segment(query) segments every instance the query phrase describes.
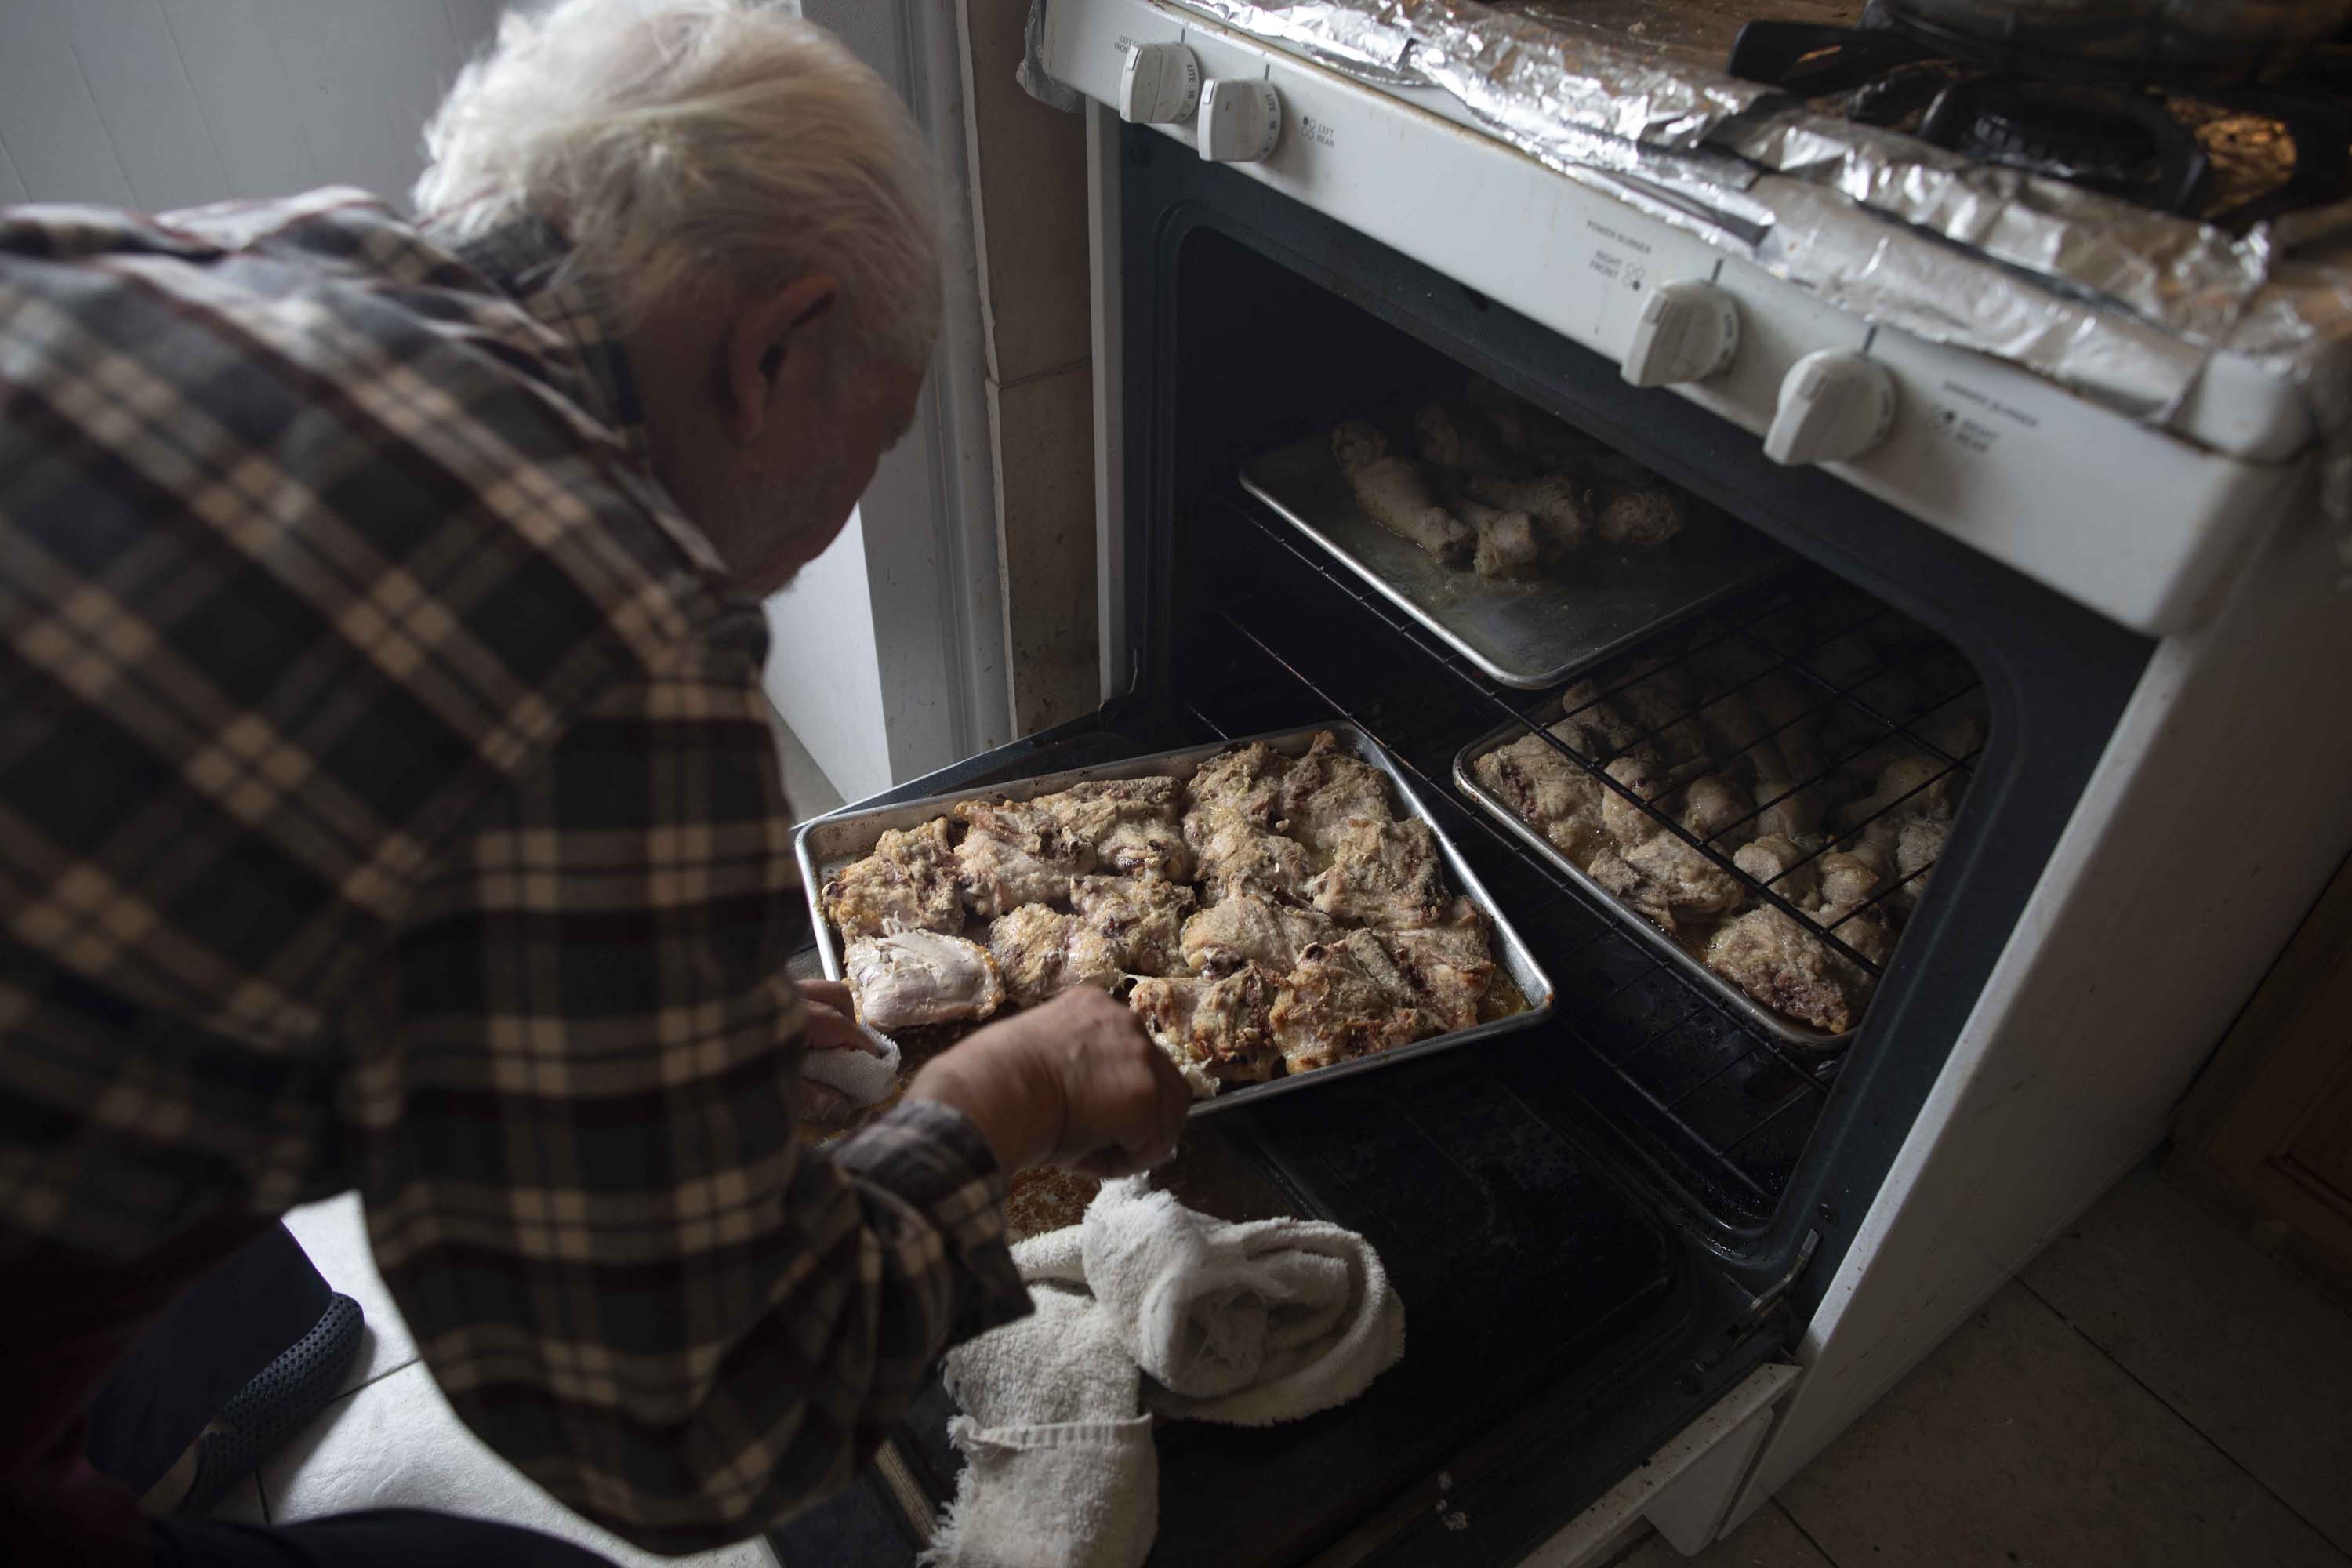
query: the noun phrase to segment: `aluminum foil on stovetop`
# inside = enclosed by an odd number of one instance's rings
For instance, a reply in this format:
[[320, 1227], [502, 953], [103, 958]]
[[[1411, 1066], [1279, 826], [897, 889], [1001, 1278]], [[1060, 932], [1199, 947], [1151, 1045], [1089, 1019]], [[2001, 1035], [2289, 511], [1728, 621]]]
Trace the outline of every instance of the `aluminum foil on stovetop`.
[[[2185, 400], [2215, 352], [2241, 353], [2303, 389], [2327, 448], [2327, 504], [2339, 521], [2352, 521], [2352, 204], [2291, 215], [2239, 237], [2050, 179], [1968, 161], [1916, 139], [1813, 112], [1700, 58], [1727, 26], [1726, 0], [1647, 0], [1639, 16], [1617, 3], [1601, 16], [1564, 0], [1175, 0], [1184, 6], [1369, 79], [1442, 89], [1488, 131], [1559, 171], [1727, 249], [1870, 321], [2016, 363], [2139, 419], [2163, 421]], [[1822, 0], [1756, 0], [1755, 16], [1820, 20]]]

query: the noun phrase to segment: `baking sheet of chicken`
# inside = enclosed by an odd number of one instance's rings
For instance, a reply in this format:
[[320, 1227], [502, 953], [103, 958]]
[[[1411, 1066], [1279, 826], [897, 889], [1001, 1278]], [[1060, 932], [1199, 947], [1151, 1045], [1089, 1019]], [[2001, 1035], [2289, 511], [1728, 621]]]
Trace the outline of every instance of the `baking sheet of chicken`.
[[1523, 689], [1541, 689], [1781, 566], [1790, 558], [1762, 536], [1489, 384], [1475, 381], [1465, 390], [1391, 408], [1256, 457], [1243, 467], [1242, 487], [1498, 682]]
[[1551, 1012], [1552, 984], [1381, 747], [1353, 723], [1336, 722], [821, 818], [801, 828], [796, 847], [825, 975], [861, 977], [859, 1002], [877, 1028], [961, 1029], [1082, 983], [1120, 991], [1196, 1087], [1195, 1115], [1536, 1024]]
[[[1937, 698], [1932, 684], [1904, 733], [1751, 647], [1758, 667], [1695, 670], [1685, 654], [1620, 661], [1570, 684], [1549, 731], [1644, 805], [1610, 788], [1526, 724], [1507, 724], [1472, 741], [1456, 757], [1455, 784], [1552, 864], [1621, 912], [1629, 929], [1784, 1042], [1811, 1050], [1841, 1047], [1859, 1026], [1897, 939], [1927, 888], [1984, 735], [1979, 693]], [[1871, 674], [1871, 698], [1902, 709], [1903, 661], [1859, 633], [1833, 631], [1809, 643], [1808, 659]], [[1925, 659], [1958, 660], [1957, 653], [1896, 616], [1874, 617]], [[1692, 635], [1700, 665], [1748, 646], [1741, 637], [1712, 642], [1705, 629]], [[1735, 877], [1664, 826], [1667, 817], [1734, 864]], [[1798, 911], [1798, 918], [1756, 896], [1750, 881], [1767, 886]]]

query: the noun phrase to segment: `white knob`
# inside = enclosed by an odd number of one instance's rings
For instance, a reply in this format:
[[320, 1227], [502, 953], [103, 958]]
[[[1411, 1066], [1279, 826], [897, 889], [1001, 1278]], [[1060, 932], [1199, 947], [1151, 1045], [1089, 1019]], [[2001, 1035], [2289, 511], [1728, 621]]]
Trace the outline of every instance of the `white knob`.
[[1193, 51], [1181, 44], [1160, 43], [1131, 46], [1122, 68], [1118, 107], [1123, 120], [1131, 123], [1177, 123], [1193, 117], [1200, 99], [1202, 79], [1199, 62]]
[[1776, 412], [1764, 439], [1764, 454], [1778, 463], [1791, 466], [1844, 460], [1865, 453], [1886, 437], [1896, 411], [1895, 384], [1884, 367], [1854, 352], [1824, 350], [1807, 354], [1791, 366], [1781, 383]]
[[1255, 162], [1268, 156], [1278, 140], [1282, 112], [1279, 94], [1263, 79], [1230, 79], [1208, 81], [1200, 98], [1197, 122], [1197, 142], [1202, 157], [1216, 162]]
[[1666, 283], [1655, 289], [1643, 304], [1621, 367], [1624, 382], [1640, 388], [1705, 380], [1727, 368], [1738, 346], [1741, 322], [1737, 303], [1727, 292], [1702, 281], [1684, 280]]

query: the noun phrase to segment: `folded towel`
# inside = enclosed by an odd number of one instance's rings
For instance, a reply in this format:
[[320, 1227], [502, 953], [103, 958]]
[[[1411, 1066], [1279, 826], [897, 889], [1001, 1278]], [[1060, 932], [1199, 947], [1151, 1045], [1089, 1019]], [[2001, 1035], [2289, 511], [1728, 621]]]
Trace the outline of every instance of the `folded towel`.
[[1257, 1426], [1306, 1415], [1351, 1399], [1403, 1353], [1403, 1310], [1370, 1247], [1338, 1226], [1290, 1218], [1231, 1225], [1190, 1211], [1137, 1178], [1106, 1184], [1079, 1225], [1018, 1244], [1013, 1257], [1038, 1307], [1034, 1315], [961, 1345], [946, 1357], [946, 1384], [964, 1411], [949, 1430], [968, 1463], [923, 1562], [958, 1568], [1048, 1563], [1075, 1568], [1123, 1568], [1144, 1562], [1157, 1527], [1157, 1479], [1146, 1413]]
[[879, 1055], [848, 1047], [805, 1052], [803, 1060], [803, 1076], [806, 1080], [837, 1089], [859, 1108], [877, 1103], [896, 1089], [901, 1057], [896, 1042], [872, 1029], [859, 1026], [877, 1046]]

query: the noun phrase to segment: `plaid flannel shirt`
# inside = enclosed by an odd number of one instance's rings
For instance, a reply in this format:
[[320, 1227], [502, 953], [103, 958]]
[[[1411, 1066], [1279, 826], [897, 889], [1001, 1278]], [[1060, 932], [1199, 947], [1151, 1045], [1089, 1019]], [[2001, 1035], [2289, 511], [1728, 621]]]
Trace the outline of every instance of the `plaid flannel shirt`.
[[1003, 1243], [1003, 1178], [971, 1125], [944, 1107], [910, 1103], [821, 1152], [795, 1139], [801, 1005], [782, 968], [802, 922], [761, 672], [764, 622], [650, 476], [625, 363], [550, 231], [528, 224], [461, 247], [400, 223], [356, 192], [148, 218], [64, 206], [0, 211], [0, 1273], [39, 1256], [136, 1272], [225, 1215], [257, 1217], [357, 1185], [381, 1268], [439, 1386], [472, 1428], [568, 1506], [643, 1544], [673, 1552], [744, 1537], [855, 1474], [946, 1342], [1026, 1310]]

